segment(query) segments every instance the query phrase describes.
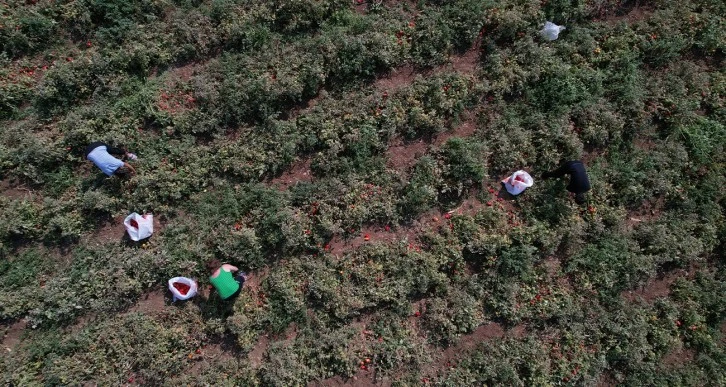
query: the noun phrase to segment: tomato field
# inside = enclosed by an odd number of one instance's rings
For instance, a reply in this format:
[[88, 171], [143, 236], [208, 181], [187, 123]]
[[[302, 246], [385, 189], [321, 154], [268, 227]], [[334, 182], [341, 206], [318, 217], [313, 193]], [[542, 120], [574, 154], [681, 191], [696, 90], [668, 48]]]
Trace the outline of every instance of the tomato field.
[[[707, 0], [0, 0], [0, 385], [382, 385], [503, 386], [726, 385], [726, 190], [726, 65], [726, 2]], [[96, 141], [125, 146], [139, 157], [130, 178], [108, 177], [84, 157], [85, 146]], [[567, 179], [539, 179], [565, 159], [585, 162], [592, 185], [585, 205], [577, 205], [565, 190]], [[223, 302], [211, 287], [206, 263], [215, 258], [239, 267], [249, 278], [235, 300]], [[154, 235], [136, 243], [125, 237], [124, 218], [132, 212], [154, 214]], [[201, 293], [190, 300], [173, 302], [166, 281], [177, 276], [196, 278]], [[503, 193], [500, 181], [519, 169], [531, 173], [535, 185], [515, 197]], [[555, 41], [544, 40], [539, 31], [547, 20], [566, 27]]]

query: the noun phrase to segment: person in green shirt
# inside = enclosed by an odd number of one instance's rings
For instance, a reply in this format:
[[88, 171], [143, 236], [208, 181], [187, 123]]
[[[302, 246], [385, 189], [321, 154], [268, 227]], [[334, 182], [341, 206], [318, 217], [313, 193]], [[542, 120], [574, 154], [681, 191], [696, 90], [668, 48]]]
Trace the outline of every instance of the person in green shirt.
[[245, 273], [239, 272], [236, 276], [232, 273], [240, 270], [238, 268], [229, 264], [222, 264], [219, 260], [215, 259], [206, 264], [212, 274], [209, 278], [211, 283], [215, 288], [222, 299], [227, 300], [234, 298], [240, 293], [245, 281], [247, 277]]

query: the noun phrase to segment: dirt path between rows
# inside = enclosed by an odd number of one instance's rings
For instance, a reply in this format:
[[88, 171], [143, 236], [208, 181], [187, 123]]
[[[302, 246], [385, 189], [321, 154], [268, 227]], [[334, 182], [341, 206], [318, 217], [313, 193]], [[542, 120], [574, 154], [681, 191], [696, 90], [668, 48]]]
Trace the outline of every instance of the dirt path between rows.
[[12, 182], [8, 179], [0, 180], [0, 196], [3, 196], [12, 200], [34, 199], [34, 196], [39, 196], [35, 192], [16, 182]]
[[1, 330], [0, 331], [4, 331], [2, 338], [0, 342], [0, 351], [4, 352], [10, 352], [21, 342], [21, 338], [24, 331], [28, 323], [23, 319], [19, 319], [10, 325]]
[[[474, 350], [483, 343], [509, 337], [516, 338], [522, 338], [528, 333], [525, 325], [518, 325], [506, 331], [499, 323], [491, 322], [482, 325], [475, 329], [472, 333], [461, 336], [456, 345], [451, 346], [443, 350], [439, 356], [435, 356], [434, 360], [422, 368], [422, 374], [423, 380], [434, 377], [441, 371], [456, 367], [456, 362]], [[360, 370], [353, 377], [346, 379], [340, 376], [333, 377], [319, 381], [308, 383], [308, 386], [373, 386], [386, 387], [392, 384], [389, 376], [379, 377], [374, 367], [370, 367], [366, 370]], [[393, 371], [393, 375], [399, 374], [404, 371]], [[440, 350], [433, 346], [430, 350]]]
[[409, 85], [415, 80], [417, 76], [428, 77], [440, 74], [446, 72], [454, 72], [470, 76], [476, 75], [477, 67], [479, 61], [481, 49], [481, 39], [477, 39], [470, 49], [460, 55], [452, 55], [447, 63], [428, 69], [421, 69], [411, 65], [405, 65], [399, 68], [391, 70], [391, 72], [382, 77], [379, 77], [373, 84], [374, 90], [392, 92]]
[[[454, 72], [469, 76], [475, 75], [477, 70], [480, 56], [480, 38], [470, 49], [461, 55], [455, 55], [450, 58], [448, 63], [429, 69], [419, 69], [411, 65], [407, 65], [394, 69], [390, 73], [380, 77], [372, 83], [372, 88], [378, 91], [392, 93], [404, 87], [411, 85], [418, 75], [426, 77], [446, 72]], [[425, 154], [430, 144], [440, 146], [452, 137], [467, 137], [472, 135], [476, 130], [477, 111], [467, 111], [463, 114], [462, 122], [452, 130], [440, 134], [429, 141], [420, 139], [407, 142], [400, 138], [396, 138], [392, 140], [387, 151], [390, 166], [399, 171], [407, 170], [421, 155]], [[282, 190], [286, 190], [297, 182], [312, 181], [313, 177], [310, 167], [312, 159], [310, 155], [297, 160], [279, 176], [269, 180], [268, 184]], [[315, 106], [320, 98], [320, 93], [301, 108], [295, 109], [290, 116], [294, 118], [307, 113]]]

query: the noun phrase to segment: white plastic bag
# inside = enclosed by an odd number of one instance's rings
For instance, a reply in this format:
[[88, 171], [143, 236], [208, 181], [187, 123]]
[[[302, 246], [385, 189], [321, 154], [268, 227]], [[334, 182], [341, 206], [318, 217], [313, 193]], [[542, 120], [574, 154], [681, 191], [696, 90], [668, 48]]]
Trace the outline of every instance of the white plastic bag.
[[551, 22], [547, 21], [544, 26], [540, 33], [546, 40], [553, 41], [557, 39], [560, 32], [566, 29], [566, 27], [557, 25]]
[[[168, 282], [168, 287], [171, 292], [173, 296], [173, 301], [180, 300], [185, 300], [189, 299], [193, 297], [197, 294], [197, 283], [193, 280], [189, 278], [185, 277], [173, 277]], [[174, 283], [178, 283], [183, 284], [189, 287], [189, 290], [184, 294], [181, 293], [180, 290], [174, 287]]]
[[505, 185], [506, 190], [511, 194], [516, 196], [523, 192], [527, 188], [533, 186], [533, 180], [531, 176], [525, 171], [520, 170], [515, 172], [512, 176], [502, 181]]
[[130, 237], [133, 241], [137, 241], [145, 239], [151, 236], [153, 232], [153, 215], [151, 214], [140, 215], [134, 212], [125, 218], [124, 225]]

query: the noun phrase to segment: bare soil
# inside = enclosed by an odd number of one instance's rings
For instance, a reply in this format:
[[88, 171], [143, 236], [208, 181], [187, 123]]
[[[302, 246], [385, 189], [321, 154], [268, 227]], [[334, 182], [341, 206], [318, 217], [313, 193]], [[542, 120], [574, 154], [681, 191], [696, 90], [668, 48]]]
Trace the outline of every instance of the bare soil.
[[388, 162], [388, 166], [397, 171], [405, 173], [414, 165], [418, 159], [427, 153], [430, 145], [441, 146], [449, 139], [453, 137], [468, 137], [474, 134], [477, 128], [476, 124], [477, 116], [477, 112], [473, 111], [466, 111], [463, 115], [463, 121], [452, 130], [439, 134], [431, 140], [418, 139], [411, 141], [405, 141], [401, 138], [397, 138], [392, 141], [386, 152]]
[[[347, 239], [340, 235], [334, 236], [328, 244], [330, 251], [334, 254], [341, 255], [354, 250], [367, 243], [393, 243], [404, 240], [408, 241], [411, 248], [416, 248], [416, 236], [428, 228], [448, 227], [450, 221], [445, 217], [454, 215], [473, 214], [485, 206], [499, 207], [508, 211], [516, 211], [516, 205], [505, 190], [503, 194], [498, 184], [491, 191], [491, 200], [485, 204], [478, 200], [476, 190], [467, 193], [460, 205], [450, 211], [431, 210], [406, 226], [387, 227], [383, 225], [369, 225], [364, 227], [354, 236]], [[421, 155], [425, 154], [430, 144], [440, 146], [453, 136], [468, 137], [476, 133], [478, 116], [480, 109], [465, 112], [462, 122], [455, 128], [432, 139], [406, 142], [399, 138], [393, 140], [387, 152], [390, 167], [400, 171], [407, 171]], [[373, 85], [375, 90], [390, 92], [409, 85], [414, 81], [417, 75], [427, 76], [446, 71], [452, 71], [472, 76], [476, 73], [480, 55], [480, 46], [478, 41], [474, 47], [462, 55], [452, 57], [449, 63], [432, 69], [423, 70], [410, 66], [403, 66], [376, 80]], [[458, 344], [445, 350], [430, 367], [426, 374], [432, 375], [458, 359], [462, 354], [473, 349], [482, 342], [509, 337], [523, 337], [526, 333], [525, 326], [518, 326], [506, 331], [498, 323], [489, 323], [479, 327], [471, 334], [462, 336]], [[389, 386], [392, 382], [387, 378], [377, 377], [375, 367], [365, 370], [361, 370], [348, 380], [340, 376], [309, 383], [308, 386]], [[309, 172], [310, 160], [300, 160], [281, 176], [270, 180], [270, 184], [284, 190], [298, 181], [309, 181], [311, 177]], [[250, 355], [250, 361], [254, 364], [259, 364], [270, 343], [270, 338], [262, 335]], [[421, 300], [414, 308], [419, 311], [423, 307], [425, 300]], [[415, 329], [418, 320], [413, 318], [409, 321]], [[364, 12], [363, 6], [357, 6], [359, 12]]]
[[562, 273], [561, 259], [556, 256], [550, 256], [539, 263], [546, 270], [548, 283], [552, 284], [556, 284], [556, 287], [565, 291], [569, 293], [573, 289], [572, 284], [569, 276]]
[[443, 67], [463, 74], [472, 75], [476, 73], [478, 63], [480, 59], [481, 39], [477, 39], [473, 46], [462, 55], [458, 55], [450, 57], [450, 63]]
[[302, 102], [297, 106], [293, 108], [287, 116], [288, 119], [294, 119], [310, 110], [316, 106], [318, 102], [322, 99], [324, 94], [319, 89], [317, 93], [314, 97]]
[[189, 81], [196, 71], [198, 69], [202, 66], [197, 63], [190, 63], [185, 65], [174, 68], [170, 70], [171, 74], [177, 78], [183, 81]]
[[389, 167], [397, 171], [406, 172], [414, 165], [419, 158], [426, 154], [429, 146], [428, 143], [421, 139], [409, 142], [398, 139], [387, 149], [386, 153]]
[[596, 387], [614, 387], [618, 385], [617, 381], [614, 378], [610, 370], [606, 370], [602, 372], [598, 381], [596, 384]]
[[365, 244], [374, 243], [391, 243], [406, 239], [410, 242], [415, 241], [416, 229], [419, 225], [417, 221], [412, 228], [405, 227], [391, 228], [387, 232], [385, 226], [373, 225], [363, 227], [354, 237], [346, 239], [339, 235], [335, 235], [328, 244], [330, 252], [337, 255], [343, 255], [348, 251], [352, 251]]
[[135, 312], [148, 315], [157, 313], [163, 310], [171, 301], [169, 293], [166, 289], [155, 289], [143, 295], [135, 305], [129, 309], [127, 313], [133, 313]]
[[341, 376], [337, 376], [327, 379], [308, 383], [308, 387], [320, 386], [321, 387], [348, 386], [370, 387], [374, 386], [381, 387], [388, 387], [393, 384], [386, 377], [376, 382], [375, 369], [371, 367], [371, 368], [357, 372], [354, 376], [347, 380]]
[[515, 227], [520, 226], [514, 214], [518, 211], [516, 202], [512, 200], [510, 194], [498, 192], [492, 188], [491, 199], [484, 204], [477, 198], [479, 190], [472, 190], [468, 192], [457, 207], [447, 211], [433, 209], [423, 214], [411, 223], [403, 226], [391, 226], [371, 225], [365, 226], [353, 236], [346, 238], [340, 235], [336, 235], [328, 242], [329, 252], [341, 256], [362, 246], [369, 243], [393, 243], [401, 241], [409, 242], [409, 247], [414, 249], [420, 248], [417, 244], [417, 236], [428, 230], [451, 226], [451, 220], [446, 218], [461, 215], [474, 215], [481, 209], [485, 207], [497, 208], [512, 214], [510, 221], [511, 226]]
[[468, 110], [464, 112], [463, 119], [461, 123], [452, 130], [450, 131], [439, 134], [433, 142], [435, 145], [440, 146], [444, 144], [450, 137], [467, 137], [471, 136], [476, 132], [477, 126], [477, 111]]
[[8, 326], [2, 326], [3, 335], [0, 344], [0, 351], [5, 352], [10, 352], [21, 342], [21, 338], [24, 331], [27, 325], [26, 321], [21, 319], [15, 322]]
[[374, 83], [374, 89], [381, 91], [386, 91], [391, 92], [414, 83], [413, 82], [418, 75], [423, 73], [416, 70], [415, 66], [407, 65], [392, 71], [384, 77], [378, 78]]
[[262, 282], [267, 276], [269, 272], [269, 267], [265, 267], [255, 272], [247, 273], [246, 279], [244, 283], [244, 289], [246, 289], [254, 294], [256, 294], [260, 292]]
[[603, 16], [600, 20], [608, 24], [615, 24], [623, 22], [623, 23], [630, 24], [647, 19], [653, 14], [654, 10], [648, 7], [642, 6], [638, 6], [636, 2], [636, 5], [633, 9], [626, 13], [621, 15], [618, 15], [614, 13]]
[[185, 371], [185, 373], [194, 375], [199, 374], [204, 370], [213, 367], [218, 367], [218, 362], [239, 362], [240, 358], [237, 353], [236, 344], [232, 337], [226, 337], [203, 346], [199, 349], [201, 353], [193, 355], [193, 358], [196, 362], [191, 368]]
[[1, 181], [0, 182], [0, 195], [8, 198], [13, 200], [32, 199], [34, 195], [36, 195], [33, 191], [17, 183], [6, 179]]
[[647, 284], [636, 290], [625, 291], [620, 294], [626, 301], [634, 302], [638, 300], [643, 300], [649, 303], [659, 298], [669, 297], [671, 285], [679, 278], [690, 276], [689, 271], [679, 269], [674, 271], [666, 273], [666, 274], [650, 280]]
[[270, 343], [270, 340], [267, 334], [262, 334], [259, 338], [256, 344], [250, 353], [249, 351], [248, 358], [253, 368], [258, 368], [262, 364], [265, 353], [266, 353]]
[[424, 77], [439, 74], [445, 72], [457, 72], [469, 76], [473, 76], [476, 72], [480, 56], [480, 38], [471, 48], [461, 55], [454, 55], [450, 57], [448, 63], [428, 69], [419, 69], [411, 65], [406, 65], [392, 71], [385, 76], [377, 79], [373, 85], [376, 90], [390, 92], [412, 84], [418, 74]]
[[506, 337], [521, 338], [525, 336], [527, 332], [525, 325], [518, 325], [506, 331], [499, 323], [491, 322], [480, 326], [472, 333], [462, 336], [459, 340], [457, 344], [446, 349], [429, 367], [424, 374], [430, 377], [447, 368], [451, 368], [456, 366], [456, 362], [464, 356], [474, 350], [482, 343], [501, 339]]
[[100, 228], [96, 229], [93, 233], [82, 237], [81, 243], [84, 245], [101, 245], [110, 243], [123, 241], [126, 233], [126, 231], [123, 224], [124, 216], [117, 216]]
[[[468, 353], [474, 350], [482, 343], [501, 339], [507, 337], [521, 338], [527, 334], [526, 327], [522, 325], [514, 327], [510, 330], [506, 330], [498, 323], [491, 322], [478, 327], [475, 331], [470, 334], [462, 336], [457, 344], [446, 349], [430, 364], [423, 370], [424, 377], [430, 378], [446, 368], [451, 368], [456, 366], [456, 361]], [[390, 378], [378, 376], [374, 367], [371, 367], [366, 370], [359, 370], [352, 378], [348, 379], [338, 376], [320, 381], [309, 383], [308, 386], [388, 386], [392, 385]]]
[[272, 179], [268, 182], [271, 186], [275, 186], [279, 189], [283, 191], [299, 182], [307, 182], [311, 181], [313, 177], [310, 168], [312, 159], [308, 158], [296, 162], [286, 171], [280, 176]]
[[679, 366], [690, 362], [694, 360], [696, 353], [696, 351], [690, 348], [685, 348], [681, 346], [673, 350], [665, 356], [663, 358], [661, 364], [666, 368], [675, 368]]
[[629, 211], [626, 220], [626, 226], [632, 229], [642, 223], [652, 222], [660, 218], [665, 206], [665, 197], [659, 196], [645, 202], [642, 206], [635, 210]]

